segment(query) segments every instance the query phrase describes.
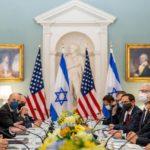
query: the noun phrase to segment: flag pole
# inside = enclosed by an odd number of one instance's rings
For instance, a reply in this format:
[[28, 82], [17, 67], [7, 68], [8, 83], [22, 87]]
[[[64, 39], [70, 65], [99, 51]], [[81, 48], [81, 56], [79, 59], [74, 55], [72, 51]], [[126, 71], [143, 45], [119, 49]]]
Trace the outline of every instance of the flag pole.
[[111, 53], [113, 50], [113, 46], [111, 42], [110, 43], [109, 49]]
[[41, 45], [39, 43], [38, 47], [41, 48]]
[[62, 43], [61, 51], [64, 55], [65, 54], [64, 45], [64, 43]]

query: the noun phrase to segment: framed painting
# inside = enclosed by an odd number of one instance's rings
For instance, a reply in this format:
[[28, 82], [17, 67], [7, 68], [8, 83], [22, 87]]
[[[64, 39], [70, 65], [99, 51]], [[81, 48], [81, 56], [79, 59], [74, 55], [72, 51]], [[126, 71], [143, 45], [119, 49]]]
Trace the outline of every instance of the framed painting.
[[23, 80], [24, 66], [24, 45], [22, 44], [0, 44], [0, 80], [1, 82], [6, 81], [21, 81]]
[[126, 80], [129, 81], [136, 82], [140, 81], [149, 82], [150, 80], [150, 44], [126, 44]]

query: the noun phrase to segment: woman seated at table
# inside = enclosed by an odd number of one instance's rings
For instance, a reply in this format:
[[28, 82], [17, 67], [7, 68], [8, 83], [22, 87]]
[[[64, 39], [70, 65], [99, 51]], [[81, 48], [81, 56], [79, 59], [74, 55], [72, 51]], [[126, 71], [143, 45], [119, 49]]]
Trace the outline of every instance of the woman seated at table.
[[29, 116], [28, 112], [28, 108], [25, 106], [23, 106], [20, 111], [19, 120], [23, 121], [24, 126], [27, 128], [36, 127], [40, 127], [40, 126], [42, 122], [41, 120], [35, 120], [30, 116]]

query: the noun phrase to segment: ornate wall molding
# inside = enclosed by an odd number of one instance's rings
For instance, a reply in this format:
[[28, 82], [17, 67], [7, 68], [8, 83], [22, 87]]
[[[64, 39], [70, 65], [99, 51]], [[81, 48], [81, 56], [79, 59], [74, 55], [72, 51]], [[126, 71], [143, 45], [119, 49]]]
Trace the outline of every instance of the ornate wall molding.
[[[46, 93], [49, 101], [47, 102], [48, 106], [53, 96], [55, 81], [57, 69], [57, 59], [59, 58], [60, 54], [56, 48], [59, 41], [63, 36], [68, 34], [75, 33], [80, 33], [86, 35], [90, 39], [92, 44], [93, 44], [93, 48], [90, 52], [90, 56], [95, 58], [91, 60], [93, 64], [94, 75], [97, 92], [97, 97], [98, 95], [99, 101], [104, 95], [105, 85], [106, 79], [108, 59], [108, 53], [107, 49], [108, 41], [108, 25], [114, 22], [116, 18], [113, 16], [92, 6], [85, 3], [79, 0], [72, 0], [58, 7], [40, 15], [35, 18], [36, 22], [43, 26], [43, 53], [42, 51], [43, 60], [44, 78], [46, 89]], [[82, 43], [85, 44], [87, 43]]]

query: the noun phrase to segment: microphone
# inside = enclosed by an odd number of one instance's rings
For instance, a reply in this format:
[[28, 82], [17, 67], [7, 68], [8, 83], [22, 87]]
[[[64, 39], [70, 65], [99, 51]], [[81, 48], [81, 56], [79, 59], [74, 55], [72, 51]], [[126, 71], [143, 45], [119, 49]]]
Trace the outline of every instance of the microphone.
[[[33, 124], [37, 127], [41, 129], [45, 132], [45, 136], [47, 137], [48, 136], [46, 130], [39, 125], [35, 123], [34, 122], [33, 120], [32, 124]], [[25, 114], [25, 118], [29, 120], [31, 120], [32, 117], [27, 114]], [[39, 118], [38, 120], [40, 120]]]
[[116, 133], [120, 132], [120, 130], [118, 130], [112, 134], [107, 140], [104, 146], [106, 148], [109, 141]]
[[[47, 127], [49, 127], [47, 133], [46, 133], [47, 135], [48, 131], [53, 131], [54, 129], [54, 123], [52, 122], [50, 122], [50, 124], [44, 121], [41, 122], [45, 124], [49, 126]], [[38, 118], [37, 118], [37, 120], [42, 120]], [[43, 130], [44, 130], [44, 129], [43, 128]]]
[[44, 142], [44, 141], [40, 135], [39, 137], [39, 135], [28, 130], [26, 132], [34, 135], [40, 138], [42, 143]]
[[96, 132], [97, 131], [102, 131], [100, 130], [105, 131], [109, 131], [105, 129], [108, 127], [104, 127], [104, 128], [97, 129], [92, 131], [92, 133]]
[[108, 136], [103, 132], [105, 131], [109, 131], [105, 129], [108, 127], [103, 127], [105, 128], [96, 129], [98, 130], [93, 130], [92, 133], [95, 139], [97, 139], [97, 137], [100, 137], [94, 133], [97, 131], [102, 131], [102, 134], [106, 137]]
[[46, 124], [46, 125], [50, 126], [50, 124], [44, 121], [42, 123]]
[[93, 129], [95, 129], [99, 123], [103, 120], [104, 120], [104, 116], [102, 116], [97, 122], [94, 126]]
[[[1, 133], [7, 136], [7, 137], [15, 139], [14, 143], [15, 142], [19, 143], [17, 144], [22, 144], [23, 145], [29, 150], [31, 149], [24, 143], [25, 142], [20, 141], [15, 138], [10, 134], [9, 134], [6, 132], [2, 130], [1, 129]], [[11, 144], [11, 143], [8, 139], [8, 143]]]
[[[88, 117], [86, 116], [82, 116], [82, 118], [87, 118], [85, 122], [85, 124], [92, 121], [89, 120], [89, 117], [94, 117], [92, 115], [88, 115]], [[100, 115], [102, 113], [97, 113], [96, 116]]]
[[126, 144], [130, 142], [130, 140], [136, 136], [136, 134], [132, 135], [134, 136], [130, 136], [132, 137], [128, 140], [122, 145], [120, 147], [118, 150], [121, 150]]
[[41, 122], [43, 123], [49, 126], [48, 127], [47, 134], [48, 132], [53, 133], [54, 128], [55, 130], [54, 126], [54, 122], [50, 122], [50, 124], [45, 122]]
[[33, 123], [33, 124], [41, 129], [45, 132], [46, 138], [48, 135], [48, 134], [46, 130], [42, 127], [38, 125], [35, 123]]
[[50, 122], [52, 123], [50, 124], [49, 129], [50, 133], [54, 133], [53, 132], [55, 128], [54, 127], [54, 122]]
[[23, 129], [18, 127], [19, 126], [14, 126], [17, 128], [30, 134], [32, 134], [40, 138], [40, 139], [43, 144], [44, 141], [40, 135], [39, 137], [39, 135], [28, 130]]

